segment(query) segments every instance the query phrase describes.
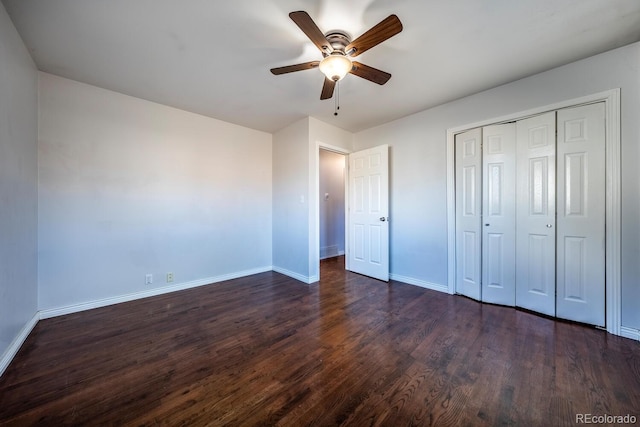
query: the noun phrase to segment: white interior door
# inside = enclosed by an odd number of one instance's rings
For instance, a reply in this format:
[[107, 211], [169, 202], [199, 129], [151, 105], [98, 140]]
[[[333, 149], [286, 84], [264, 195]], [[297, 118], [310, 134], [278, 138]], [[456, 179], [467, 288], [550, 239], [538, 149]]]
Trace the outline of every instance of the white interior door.
[[516, 123], [509, 123], [504, 125], [487, 126], [482, 129], [483, 144], [482, 149], [482, 196], [483, 202], [482, 233], [482, 301], [511, 306], [515, 306], [515, 272], [516, 226], [515, 222], [516, 208]]
[[552, 112], [519, 121], [516, 125], [517, 137], [517, 158], [516, 261], [516, 306], [528, 309], [555, 317], [555, 259], [556, 241], [555, 237], [556, 189], [555, 177], [556, 167], [556, 113]]
[[482, 155], [481, 150], [482, 130], [478, 128], [456, 135], [455, 142], [456, 175], [455, 177], [456, 199], [456, 292], [477, 300], [481, 299], [481, 232], [482, 208], [481, 189]]
[[558, 168], [557, 267], [557, 287], [556, 316], [563, 318], [601, 326], [605, 323], [605, 113], [603, 103], [558, 110], [558, 144], [557, 148]]
[[388, 144], [349, 154], [349, 256], [349, 269], [354, 272], [362, 274], [385, 281], [389, 281], [389, 259], [388, 170]]

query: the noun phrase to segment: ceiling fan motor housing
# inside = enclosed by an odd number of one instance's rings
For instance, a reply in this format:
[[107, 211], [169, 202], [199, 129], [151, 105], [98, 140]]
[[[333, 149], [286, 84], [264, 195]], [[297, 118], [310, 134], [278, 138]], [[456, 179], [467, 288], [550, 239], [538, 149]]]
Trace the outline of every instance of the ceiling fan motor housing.
[[[332, 30], [325, 33], [325, 37], [330, 44], [334, 51], [342, 52], [340, 53], [344, 54], [348, 54], [345, 51], [346, 46], [351, 43], [351, 36], [347, 33], [341, 30]], [[328, 56], [329, 53], [323, 52], [324, 57]]]

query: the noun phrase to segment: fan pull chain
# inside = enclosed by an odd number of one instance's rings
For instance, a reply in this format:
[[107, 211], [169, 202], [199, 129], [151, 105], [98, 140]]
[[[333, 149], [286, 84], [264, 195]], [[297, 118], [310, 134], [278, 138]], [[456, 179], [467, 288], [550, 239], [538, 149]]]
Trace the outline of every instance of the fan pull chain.
[[334, 116], [338, 116], [339, 104], [339, 93], [340, 83], [338, 80], [336, 83], [336, 90], [335, 103]]

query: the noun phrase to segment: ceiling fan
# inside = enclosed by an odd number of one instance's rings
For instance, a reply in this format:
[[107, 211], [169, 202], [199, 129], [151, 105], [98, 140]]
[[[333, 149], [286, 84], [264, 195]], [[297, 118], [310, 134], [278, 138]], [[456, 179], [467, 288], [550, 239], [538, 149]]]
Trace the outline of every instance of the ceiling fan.
[[317, 68], [325, 75], [324, 82], [320, 98], [322, 100], [332, 98], [336, 83], [350, 73], [383, 86], [391, 78], [391, 74], [352, 60], [355, 57], [388, 39], [402, 31], [403, 27], [398, 17], [392, 14], [357, 38], [352, 41], [348, 33], [340, 30], [335, 30], [323, 33], [305, 11], [290, 12], [289, 16], [318, 48], [324, 57], [321, 61], [312, 61], [294, 65], [272, 68], [271, 72], [276, 75]]

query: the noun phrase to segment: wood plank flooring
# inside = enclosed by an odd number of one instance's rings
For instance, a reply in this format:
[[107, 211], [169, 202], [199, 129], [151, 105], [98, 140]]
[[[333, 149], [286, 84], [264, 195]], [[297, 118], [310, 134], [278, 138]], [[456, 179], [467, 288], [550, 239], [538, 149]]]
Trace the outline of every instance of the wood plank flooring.
[[38, 324], [0, 380], [0, 425], [227, 425], [231, 426], [372, 425], [404, 426], [415, 425], [576, 425], [576, 414], [611, 415], [634, 415], [640, 424], [640, 343], [584, 326], [549, 319], [510, 308], [489, 305], [396, 282], [385, 283], [344, 271], [343, 257], [322, 261], [320, 283], [309, 286], [273, 272], [45, 320]]

